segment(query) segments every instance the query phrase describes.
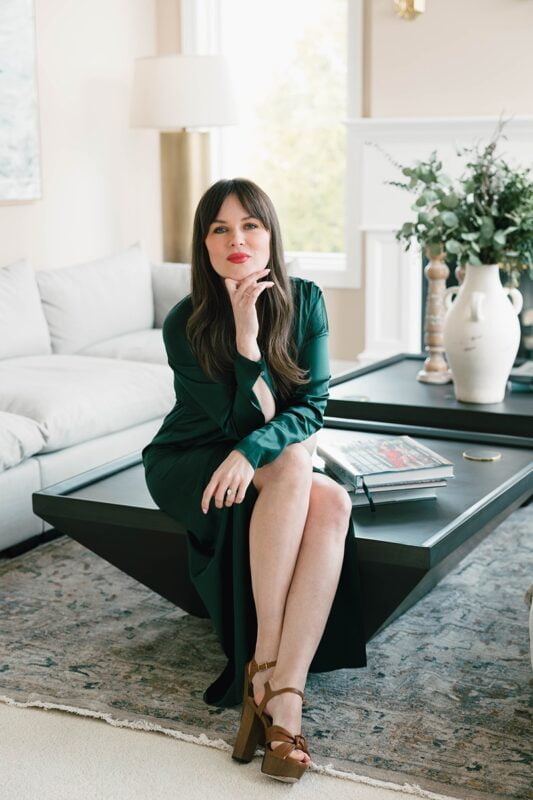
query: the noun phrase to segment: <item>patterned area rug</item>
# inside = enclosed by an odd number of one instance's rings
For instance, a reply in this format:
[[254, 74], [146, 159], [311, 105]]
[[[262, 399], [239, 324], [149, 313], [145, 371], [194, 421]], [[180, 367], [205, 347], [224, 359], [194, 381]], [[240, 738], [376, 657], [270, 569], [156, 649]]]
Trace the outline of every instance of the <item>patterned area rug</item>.
[[[531, 672], [525, 592], [531, 582], [533, 515], [532, 506], [516, 511], [428, 595], [369, 643], [369, 667], [364, 670], [343, 670], [308, 677], [303, 729], [311, 743], [313, 758], [320, 771], [345, 773], [357, 780], [394, 782], [420, 796], [433, 797], [435, 793], [464, 798], [531, 798], [531, 739], [530, 696]], [[211, 708], [202, 701], [202, 692], [224, 665], [210, 622], [190, 617], [73, 541], [61, 538], [0, 564], [0, 700], [17, 704], [58, 708], [104, 719], [111, 723], [161, 732], [228, 750], [237, 729], [240, 710]]]

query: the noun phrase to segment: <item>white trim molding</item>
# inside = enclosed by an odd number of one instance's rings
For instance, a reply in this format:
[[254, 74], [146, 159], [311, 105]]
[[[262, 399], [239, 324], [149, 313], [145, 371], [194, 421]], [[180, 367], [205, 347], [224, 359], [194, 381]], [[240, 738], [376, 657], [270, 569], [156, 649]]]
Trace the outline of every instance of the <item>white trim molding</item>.
[[365, 349], [360, 358], [377, 359], [384, 358], [398, 352], [420, 352], [421, 330], [421, 297], [422, 293], [421, 268], [421, 255], [418, 248], [412, 248], [407, 253], [398, 246], [394, 230], [383, 228], [362, 230], [365, 246], [365, 261], [367, 265], [365, 303]]
[[345, 253], [303, 252], [287, 251], [285, 255], [290, 274], [311, 280], [322, 287], [333, 288], [355, 288], [355, 276], [352, 270], [347, 270], [347, 259]]
[[[366, 118], [354, 116], [346, 120], [347, 127], [354, 129], [362, 136], [371, 136], [379, 141], [411, 142], [417, 140], [440, 142], [446, 140], [459, 141], [463, 144], [472, 143], [477, 139], [490, 137], [495, 130], [500, 118], [495, 116], [463, 117], [446, 117]], [[521, 115], [508, 118], [503, 130], [507, 139], [526, 139], [531, 142], [533, 135], [533, 115]]]
[[181, 53], [189, 55], [211, 55], [219, 53], [220, 35], [220, 7], [219, 0], [180, 0], [181, 46]]

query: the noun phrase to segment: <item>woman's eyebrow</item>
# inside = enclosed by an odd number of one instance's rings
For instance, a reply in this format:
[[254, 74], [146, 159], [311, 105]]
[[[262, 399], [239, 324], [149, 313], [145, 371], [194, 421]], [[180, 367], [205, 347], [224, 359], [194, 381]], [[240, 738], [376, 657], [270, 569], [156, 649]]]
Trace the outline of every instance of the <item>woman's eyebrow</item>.
[[[216, 219], [210, 224], [229, 224], [225, 221], [220, 219]], [[243, 221], [250, 219], [258, 219], [252, 215], [247, 215], [240, 220]]]

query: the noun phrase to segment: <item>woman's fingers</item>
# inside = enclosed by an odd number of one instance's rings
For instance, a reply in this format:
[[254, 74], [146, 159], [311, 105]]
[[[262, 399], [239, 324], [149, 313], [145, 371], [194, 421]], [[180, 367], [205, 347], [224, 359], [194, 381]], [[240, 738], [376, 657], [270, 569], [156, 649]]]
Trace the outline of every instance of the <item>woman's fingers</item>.
[[238, 485], [234, 482], [233, 487], [227, 487], [231, 489], [229, 494], [227, 489], [224, 496], [224, 506], [229, 507], [236, 503], [239, 504], [243, 501], [245, 494], [245, 489]]
[[231, 507], [235, 502], [238, 490], [238, 485], [236, 488], [233, 484], [227, 488], [223, 493], [223, 504], [227, 507]]
[[246, 490], [254, 474], [254, 470], [247, 458], [238, 451], [232, 451], [214, 472], [202, 495], [201, 506], [204, 513], [208, 512], [211, 499], [214, 498], [215, 506], [219, 508], [231, 505], [235, 502], [240, 503], [244, 498]]
[[213, 476], [207, 485], [202, 496], [201, 503], [201, 507], [204, 514], [208, 512], [211, 499], [215, 491], [218, 484], [218, 480]]
[[270, 271], [270, 269], [265, 269], [251, 273], [240, 281], [236, 281], [227, 277], [225, 280], [226, 289], [231, 297], [238, 301], [252, 288], [265, 282], [258, 283], [259, 279], [265, 277]]
[[207, 486], [202, 497], [201, 505], [204, 513], [208, 512], [211, 499], [214, 498], [216, 508], [230, 507], [235, 503], [241, 503], [245, 495], [245, 490], [236, 480], [228, 482], [227, 478], [225, 481], [215, 482], [212, 479]]
[[262, 281], [262, 282], [253, 287], [249, 289], [241, 296], [240, 301], [240, 305], [246, 306], [247, 305], [254, 305], [258, 297], [264, 290], [273, 286], [275, 284], [272, 282]]
[[269, 267], [264, 269], [254, 272], [247, 276], [238, 283], [238, 292], [245, 292], [252, 286], [256, 285], [260, 278], [265, 277], [270, 271]]

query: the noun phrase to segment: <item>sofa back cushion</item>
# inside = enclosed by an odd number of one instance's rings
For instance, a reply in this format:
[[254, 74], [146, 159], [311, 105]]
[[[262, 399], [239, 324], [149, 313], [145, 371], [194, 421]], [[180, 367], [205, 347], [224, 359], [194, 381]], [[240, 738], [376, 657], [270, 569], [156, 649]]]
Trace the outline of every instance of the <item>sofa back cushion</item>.
[[152, 264], [152, 283], [154, 298], [154, 327], [162, 328], [164, 320], [171, 308], [191, 291], [190, 287], [191, 271], [190, 264], [165, 262], [165, 263]]
[[31, 355], [49, 354], [51, 350], [50, 336], [41, 304], [34, 271], [27, 261], [23, 260], [0, 269], [0, 359]]
[[44, 311], [50, 332], [53, 352], [63, 354], [75, 353], [88, 346], [120, 335], [153, 327], [154, 313], [150, 265], [139, 245], [134, 245], [122, 253], [91, 262], [78, 264], [52, 270], [38, 270], [36, 276]]

